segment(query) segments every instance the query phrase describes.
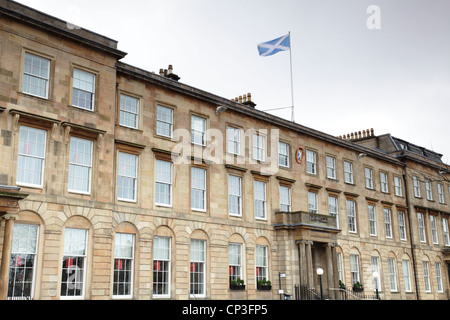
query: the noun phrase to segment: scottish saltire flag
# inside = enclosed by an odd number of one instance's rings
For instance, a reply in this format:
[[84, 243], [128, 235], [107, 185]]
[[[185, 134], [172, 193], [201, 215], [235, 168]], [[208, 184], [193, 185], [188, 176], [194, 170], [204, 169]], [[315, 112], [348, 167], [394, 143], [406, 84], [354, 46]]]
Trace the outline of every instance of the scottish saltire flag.
[[269, 56], [274, 54], [280, 51], [283, 51], [290, 50], [290, 34], [287, 34], [279, 38], [266, 42], [261, 43], [257, 45], [260, 57], [261, 56]]

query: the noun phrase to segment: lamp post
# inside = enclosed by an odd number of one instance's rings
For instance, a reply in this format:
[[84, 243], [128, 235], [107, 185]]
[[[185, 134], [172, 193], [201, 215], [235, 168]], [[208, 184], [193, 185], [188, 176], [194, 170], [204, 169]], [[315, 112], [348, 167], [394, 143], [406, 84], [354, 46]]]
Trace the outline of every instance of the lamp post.
[[317, 274], [319, 278], [320, 286], [320, 299], [323, 300], [323, 296], [322, 283], [322, 278], [323, 272], [324, 272], [322, 268], [318, 268], [316, 271]]
[[374, 271], [373, 274], [373, 276], [375, 280], [375, 285], [376, 295], [376, 299], [379, 300], [378, 285], [378, 279], [379, 275], [378, 272]]

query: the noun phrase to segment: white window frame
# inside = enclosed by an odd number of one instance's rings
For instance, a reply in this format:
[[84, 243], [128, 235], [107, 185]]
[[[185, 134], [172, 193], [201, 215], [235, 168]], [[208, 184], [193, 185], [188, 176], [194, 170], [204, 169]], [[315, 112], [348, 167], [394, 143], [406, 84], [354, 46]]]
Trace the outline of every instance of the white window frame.
[[[69, 166], [68, 181], [68, 191], [70, 192], [84, 194], [90, 194], [91, 192], [92, 165], [93, 157], [93, 141], [72, 136], [70, 139], [70, 147]], [[74, 188], [70, 188], [72, 177], [80, 179], [78, 177], [74, 177], [77, 167], [88, 170], [87, 190], [78, 189]], [[89, 151], [89, 163], [80, 163], [75, 156], [74, 152], [78, 152], [75, 154], [84, 153], [81, 151]], [[78, 147], [80, 143], [89, 145], [89, 150], [83, 149], [85, 150], [80, 150], [76, 149], [76, 151], [72, 150], [76, 142]]]
[[336, 158], [331, 156], [328, 156], [327, 154], [326, 158], [327, 176], [327, 178], [331, 179], [336, 180]]
[[360, 282], [360, 278], [359, 261], [359, 255], [351, 254], [350, 255], [350, 268], [352, 285], [353, 285], [357, 282]]
[[389, 192], [388, 181], [388, 174], [384, 172], [380, 172], [380, 176], [381, 192], [387, 193]]
[[435, 262], [436, 279], [438, 292], [440, 292], [440, 293], [444, 291], [443, 288], [442, 274], [441, 263], [439, 262]]
[[383, 210], [384, 215], [385, 233], [386, 238], [391, 239], [393, 238], [392, 229], [392, 224], [391, 209], [385, 208]]
[[289, 144], [281, 141], [279, 141], [278, 146], [278, 165], [282, 167], [289, 168], [290, 166], [290, 156], [289, 151], [290, 149]]
[[[262, 181], [256, 180], [254, 180], [254, 193], [255, 219], [260, 220], [267, 220], [267, 183]], [[259, 193], [260, 190], [262, 188], [263, 193]]]
[[375, 236], [377, 235], [376, 218], [376, 207], [373, 205], [369, 204], [368, 207], [369, 226], [369, 233], [371, 236]]
[[438, 244], [438, 238], [437, 223], [436, 218], [434, 215], [430, 215], [429, 217], [430, 219], [430, 223], [432, 235], [432, 240], [433, 244]]
[[422, 261], [423, 269], [424, 282], [425, 292], [431, 292], [430, 274], [429, 269], [429, 262], [427, 261]]
[[410, 273], [410, 264], [409, 260], [402, 260], [403, 273], [403, 277], [405, 286], [405, 292], [410, 292], [412, 291]]
[[381, 281], [380, 264], [380, 260], [378, 256], [371, 256], [371, 261], [372, 273], [377, 272], [379, 276], [373, 279], [374, 283], [374, 292], [377, 288], [380, 292], [381, 290]]
[[394, 258], [387, 258], [388, 268], [389, 275], [390, 289], [391, 292], [396, 292], [398, 291], [397, 282], [396, 270], [395, 263], [396, 263]]
[[418, 177], [417, 176], [413, 176], [413, 183], [414, 191], [414, 195], [416, 198], [420, 198], [421, 197], [420, 186], [420, 182]]
[[241, 149], [240, 151], [241, 146], [240, 142], [241, 138], [241, 129], [232, 126], [228, 126], [227, 129], [227, 152], [231, 154], [238, 155], [240, 155]]
[[318, 214], [318, 195], [316, 192], [308, 191], [308, 212]]
[[365, 182], [366, 188], [370, 189], [374, 189], [373, 178], [373, 169], [371, 168], [366, 167], [364, 168], [365, 174]]
[[[117, 196], [119, 201], [132, 202], [137, 202], [137, 190], [138, 168], [138, 156], [134, 154], [119, 151], [118, 164], [118, 179], [117, 186], [118, 184]], [[134, 194], [133, 198], [129, 198], [121, 196], [119, 190], [121, 190], [120, 182], [120, 177], [124, 178], [124, 179], [132, 181], [133, 185], [132, 186], [133, 194]], [[134, 166], [134, 172], [130, 172], [128, 173], [121, 170], [122, 166], [133, 168]], [[134, 159], [134, 164], [120, 162], [123, 161], [129, 161], [133, 161]]]
[[258, 284], [258, 281], [263, 280], [269, 281], [268, 259], [268, 246], [256, 245], [255, 256], [255, 269], [256, 281]]
[[[241, 243], [229, 243], [229, 283], [233, 280], [242, 279], [244, 281], [243, 276], [242, 245]], [[233, 256], [237, 256], [237, 261], [236, 263]], [[238, 270], [238, 274], [234, 274], [234, 270]], [[231, 270], [233, 270], [233, 274], [232, 275]]]
[[[206, 127], [207, 125], [206, 120], [207, 119], [196, 115], [191, 115], [191, 143], [195, 145], [204, 146], [206, 146]], [[198, 137], [201, 137], [201, 143], [198, 142]]]
[[[206, 169], [195, 167], [191, 167], [191, 210], [197, 211], [206, 212], [207, 194], [207, 173]], [[201, 197], [200, 201], [194, 201], [195, 194]], [[194, 206], [198, 202], [201, 206]]]
[[[49, 95], [49, 87], [51, 60], [35, 54], [29, 52], [25, 52], [22, 85], [22, 92], [30, 95], [35, 96], [46, 99], [48, 99]], [[38, 82], [44, 81], [45, 85], [45, 94], [41, 95], [35, 92], [29, 88], [31, 85], [31, 79], [37, 79]], [[45, 68], [42, 68], [42, 63], [47, 62], [47, 70], [46, 74], [38, 74], [32, 70], [37, 66], [33, 65], [33, 61], [39, 61], [39, 65], [38, 69], [45, 72]], [[29, 68], [26, 67], [27, 57], [30, 57], [31, 61], [30, 68], [29, 72], [25, 71]], [[27, 79], [30, 80], [26, 86]], [[28, 86], [28, 90], [24, 89]]]
[[[190, 242], [190, 291], [190, 298], [206, 298], [206, 240], [198, 239], [191, 239]], [[199, 282], [194, 282], [192, 281], [196, 274], [197, 274]], [[196, 269], [201, 266], [201, 272]], [[198, 292], [193, 294], [193, 290]]]
[[344, 159], [344, 179], [346, 183], [354, 184], [353, 173], [353, 163], [349, 161], [345, 161]]
[[[172, 198], [173, 171], [173, 163], [171, 162], [158, 159], [156, 159], [155, 163], [155, 204], [158, 206], [172, 207]], [[156, 196], [158, 193], [157, 188], [158, 190], [158, 185], [168, 186], [168, 191], [169, 191], [168, 195], [169, 197], [168, 202], [158, 202], [157, 199], [158, 197]], [[170, 180], [163, 180], [162, 178], [164, 174], [164, 172], [159, 172], [160, 167], [159, 164], [169, 165], [169, 170]]]
[[[161, 105], [157, 104], [156, 121], [156, 133], [157, 135], [166, 137], [171, 138], [173, 137], [173, 115], [174, 111], [173, 108], [168, 107]], [[169, 126], [169, 130], [170, 134], [168, 135], [162, 132], [161, 124], [162, 125]], [[167, 111], [167, 109], [170, 113], [170, 120], [166, 119], [164, 119], [162, 110], [163, 111]]]
[[352, 200], [347, 200], [349, 199], [346, 200], [347, 206], [348, 228], [348, 232], [351, 233], [357, 233], [357, 227], [356, 208], [356, 202]]
[[259, 161], [265, 161], [266, 155], [266, 138], [265, 136], [260, 134], [254, 133], [252, 142], [253, 140], [252, 151], [253, 149], [252, 155], [253, 159]]
[[[13, 230], [13, 234], [11, 242], [11, 248], [9, 268], [9, 280], [7, 294], [7, 299], [33, 299], [34, 295], [37, 259], [37, 252], [39, 244], [39, 226], [37, 225], [22, 223], [14, 223]], [[27, 269], [30, 269], [29, 264], [30, 259], [33, 261], [31, 280], [30, 278], [24, 276], [16, 277], [15, 272], [19, 271], [19, 274], [27, 274]], [[25, 283], [30, 283], [31, 281], [30, 296], [24, 295], [24, 291]], [[22, 293], [20, 295], [16, 295], [16, 288]], [[26, 233], [23, 230], [19, 231], [18, 228], [27, 228]], [[21, 263], [25, 260], [25, 266]], [[9, 295], [12, 290], [12, 296]], [[22, 259], [24, 255], [26, 259]], [[32, 259], [28, 258], [32, 255]], [[19, 279], [19, 283], [15, 281]], [[11, 283], [14, 287], [10, 287]], [[23, 245], [20, 243], [26, 243]]]
[[432, 201], [433, 199], [432, 188], [431, 181], [427, 179], [426, 181], [425, 179], [426, 192], [427, 196], [427, 200], [428, 200]]
[[425, 224], [424, 215], [422, 212], [418, 212], [417, 214], [418, 220], [419, 234], [420, 242], [425, 243], [426, 243], [426, 239]]
[[342, 260], [341, 253], [339, 252], [336, 253], [337, 262], [336, 264], [337, 266], [338, 280], [343, 281], [342, 272]]
[[401, 197], [403, 196], [402, 191], [402, 182], [400, 177], [396, 176], [394, 176], [395, 193], [395, 195]]
[[329, 212], [330, 216], [334, 216], [336, 219], [336, 227], [339, 228], [339, 210], [338, 197], [334, 196], [328, 196], [328, 198]]
[[[62, 277], [61, 280], [60, 300], [77, 299], [84, 299], [85, 295], [86, 280], [86, 272], [87, 266], [86, 259], [87, 261], [88, 239], [88, 229], [70, 228], [65, 228], [64, 243], [63, 264], [63, 273], [66, 268], [64, 268], [64, 262], [67, 262], [67, 259], [64, 259], [64, 257], [69, 257], [69, 259], [76, 258], [82, 258], [83, 260], [82, 273], [77, 273], [79, 272], [77, 268], [75, 268], [74, 273], [76, 279], [79, 275], [82, 279], [81, 284], [80, 295], [74, 296], [63, 295], [61, 291], [63, 290], [62, 285]], [[69, 251], [72, 247], [72, 241], [66, 237], [75, 230], [80, 231], [80, 230], [84, 231], [84, 242], [74, 241], [79, 243], [75, 245], [76, 248], [80, 248], [80, 243], [84, 244], [84, 253], [77, 254]], [[72, 278], [72, 275], [67, 278], [69, 279]], [[81, 283], [78, 280], [77, 283]]]
[[[242, 178], [239, 176], [229, 174], [228, 179], [228, 187], [229, 215], [232, 216], [242, 217]], [[232, 207], [231, 203], [234, 202], [230, 199], [237, 199], [238, 210], [237, 214], [236, 212], [232, 212]], [[235, 183], [233, 183], [232, 179], [237, 179], [238, 183], [238, 190], [235, 190]]]
[[280, 211], [285, 212], [291, 212], [291, 188], [286, 186], [281, 186], [281, 184], [279, 189], [280, 195]]
[[443, 185], [439, 183], [437, 184], [438, 196], [439, 203], [443, 203], [445, 202], [444, 199], [444, 192]]
[[443, 229], [444, 239], [445, 246], [450, 246], [450, 237], [448, 223], [448, 219], [446, 218], [442, 218]]
[[[139, 122], [140, 100], [137, 98], [126, 94], [120, 93], [120, 107], [119, 105], [120, 112], [119, 121], [121, 126], [135, 129], [139, 129]], [[135, 124], [134, 125], [126, 123], [126, 119], [125, 114], [129, 116]], [[132, 110], [133, 107], [135, 107], [136, 111]]]
[[[134, 261], [135, 239], [135, 235], [127, 233], [116, 233], [115, 238], [114, 261], [114, 265], [113, 288], [113, 299], [118, 298], [133, 298], [134, 278]], [[116, 284], [123, 283], [125, 281], [119, 282], [114, 281], [116, 279], [116, 272], [119, 273], [118, 264], [123, 269], [123, 261], [125, 260], [129, 261], [129, 269], [122, 272], [129, 272], [129, 281], [127, 281], [129, 288], [129, 294], [116, 294]], [[129, 255], [125, 254], [129, 250]], [[117, 278], [121, 278], [118, 276], [117, 274]], [[127, 241], [131, 240], [131, 242]], [[120, 264], [118, 263], [120, 260]]]
[[[155, 236], [153, 240], [153, 266], [152, 275], [154, 279], [156, 271], [158, 275], [159, 270], [155, 270], [155, 265], [158, 266], [158, 261], [160, 269], [162, 262], [166, 266], [167, 271], [162, 271], [167, 273], [167, 282], [153, 282], [153, 298], [170, 298], [171, 292], [171, 253], [172, 255], [171, 249], [172, 239], [171, 237]], [[168, 250], [167, 257], [160, 256], [156, 255], [157, 251], [156, 245], [163, 244], [165, 243], [160, 241], [160, 239], [168, 240], [168, 247], [157, 247], [164, 250]], [[159, 283], [165, 284], [167, 291], [160, 293], [155, 292], [155, 284], [157, 287]]]
[[407, 240], [406, 227], [406, 217], [405, 212], [402, 211], [398, 211], [399, 229], [400, 240]]
[[316, 175], [317, 173], [317, 153], [314, 151], [306, 149], [306, 169], [308, 174], [311, 174]]
[[[26, 126], [20, 126], [19, 132], [18, 158], [17, 163], [16, 184], [22, 186], [38, 188], [43, 188], [44, 179], [45, 163], [46, 154], [47, 136], [47, 131], [45, 130], [35, 128]], [[40, 161], [40, 183], [36, 184], [28, 181], [20, 181], [19, 178], [20, 176], [18, 171], [26, 169], [19, 167], [21, 157], [26, 161], [29, 161], [28, 158], [33, 161], [34, 160]], [[29, 136], [30, 134], [36, 136], [38, 133], [43, 134], [43, 141], [35, 143], [32, 145]], [[33, 154], [31, 152], [34, 144], [34, 149], [40, 153], [38, 154], [37, 152]], [[42, 145], [42, 150], [37, 150], [38, 145]], [[24, 140], [25, 130], [27, 135], [27, 140]]]
[[[72, 98], [72, 106], [83, 109], [83, 110], [94, 111], [95, 100], [96, 90], [96, 74], [91, 72], [86, 71], [78, 68], [74, 68], [73, 71], [73, 75]], [[87, 108], [78, 104], [74, 103], [74, 90], [77, 90], [91, 95], [91, 102], [90, 107]], [[82, 75], [84, 74], [86, 78], [87, 76], [92, 77], [92, 83], [89, 82], [75, 77], [76, 73], [77, 72], [79, 72], [81, 76]], [[86, 87], [83, 88], [79, 85], [76, 84], [79, 82], [84, 82], [88, 84], [93, 88], [90, 90]]]

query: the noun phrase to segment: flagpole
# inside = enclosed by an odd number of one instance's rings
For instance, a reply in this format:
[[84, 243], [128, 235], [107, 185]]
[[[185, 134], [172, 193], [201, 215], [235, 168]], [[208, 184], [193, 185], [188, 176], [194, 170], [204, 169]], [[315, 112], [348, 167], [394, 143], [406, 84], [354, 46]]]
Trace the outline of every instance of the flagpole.
[[289, 30], [289, 34], [290, 56], [290, 66], [291, 84], [291, 97], [292, 101], [291, 110], [291, 121], [294, 122], [295, 122], [294, 117], [294, 104], [293, 85], [293, 81], [292, 62], [292, 40], [290, 35], [290, 31]]

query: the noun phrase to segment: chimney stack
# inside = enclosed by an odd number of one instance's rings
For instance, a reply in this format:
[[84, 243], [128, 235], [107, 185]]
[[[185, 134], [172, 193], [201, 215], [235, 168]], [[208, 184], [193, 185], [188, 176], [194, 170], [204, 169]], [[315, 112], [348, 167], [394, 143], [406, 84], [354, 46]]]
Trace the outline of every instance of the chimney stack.
[[374, 130], [372, 127], [370, 130], [368, 129], [360, 131], [352, 132], [349, 134], [345, 134], [338, 137], [339, 138], [344, 140], [348, 140], [350, 141], [363, 139], [367, 138], [374, 137]]
[[251, 100], [251, 93], [246, 93], [248, 94], [244, 94], [238, 97], [232, 98], [231, 100], [235, 102], [236, 102], [249, 106], [253, 108], [255, 108], [256, 104]]
[[162, 76], [169, 78], [173, 80], [177, 81], [181, 78], [179, 76], [173, 73], [173, 66], [170, 64], [168, 67], [168, 69], [160, 69], [159, 74]]

